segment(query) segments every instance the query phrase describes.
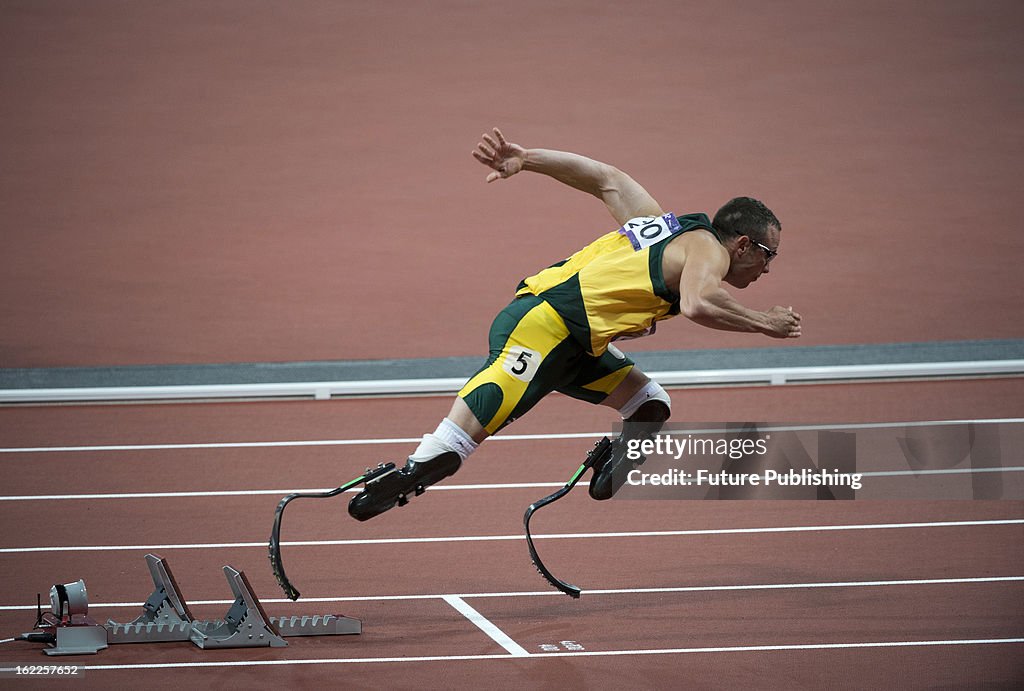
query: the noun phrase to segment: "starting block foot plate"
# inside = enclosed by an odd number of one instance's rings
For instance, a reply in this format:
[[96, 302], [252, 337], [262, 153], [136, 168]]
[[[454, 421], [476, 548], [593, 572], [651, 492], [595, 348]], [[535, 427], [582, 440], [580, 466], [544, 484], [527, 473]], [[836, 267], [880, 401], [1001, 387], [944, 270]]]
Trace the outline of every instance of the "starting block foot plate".
[[230, 608], [223, 622], [198, 622], [194, 624], [190, 639], [201, 648], [270, 647], [283, 647], [288, 645], [266, 613], [243, 573], [229, 566], [223, 566], [224, 573], [235, 596], [235, 601]]

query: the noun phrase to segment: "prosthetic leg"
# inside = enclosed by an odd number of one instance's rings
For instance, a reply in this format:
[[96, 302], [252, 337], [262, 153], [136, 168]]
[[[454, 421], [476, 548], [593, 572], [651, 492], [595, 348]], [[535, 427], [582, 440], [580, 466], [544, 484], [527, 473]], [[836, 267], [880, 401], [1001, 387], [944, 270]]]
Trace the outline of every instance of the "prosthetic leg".
[[590, 468], [595, 468], [608, 462], [612, 447], [612, 442], [605, 436], [594, 447], [567, 483], [554, 493], [535, 502], [528, 507], [524, 515], [524, 526], [529, 553], [532, 562], [541, 576], [557, 589], [575, 599], [580, 597], [581, 591], [579, 587], [561, 580], [554, 576], [546, 567], [541, 560], [536, 550], [530, 530], [530, 521], [535, 511], [550, 504], [566, 495], [574, 487], [585, 472]]
[[295, 493], [287, 495], [280, 501], [276, 510], [268, 547], [269, 557], [275, 578], [287, 597], [294, 601], [300, 597], [299, 591], [291, 584], [284, 570], [281, 552], [281, 544], [280, 535], [282, 518], [285, 507], [292, 501], [298, 498], [330, 498], [338, 495], [362, 483], [367, 483], [383, 475], [394, 471], [395, 467], [393, 463], [379, 464], [375, 469], [369, 469], [363, 474], [347, 483], [328, 492], [316, 493]]
[[280, 501], [276, 510], [268, 547], [269, 557], [275, 578], [287, 597], [296, 601], [301, 595], [290, 581], [284, 569], [281, 553], [281, 521], [285, 507], [292, 501], [299, 498], [331, 498], [364, 483], [365, 489], [350, 501], [349, 514], [363, 522], [395, 506], [408, 503], [408, 494], [412, 493], [417, 496], [423, 493], [427, 487], [456, 472], [462, 464], [458, 454], [448, 452], [426, 462], [409, 462], [401, 469], [397, 469], [394, 463], [383, 463], [347, 483], [328, 492], [316, 493], [291, 493]]

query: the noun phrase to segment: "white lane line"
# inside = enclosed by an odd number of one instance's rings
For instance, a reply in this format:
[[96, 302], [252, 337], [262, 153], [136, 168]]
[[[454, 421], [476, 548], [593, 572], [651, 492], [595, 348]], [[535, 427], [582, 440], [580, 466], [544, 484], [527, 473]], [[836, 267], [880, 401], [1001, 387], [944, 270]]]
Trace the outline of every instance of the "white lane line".
[[[12, 494], [0, 497], [0, 502], [61, 502], [71, 500], [121, 500], [144, 499], [186, 499], [201, 496], [255, 496], [265, 494], [278, 494], [283, 496], [295, 492], [323, 492], [331, 490], [335, 487], [316, 487], [303, 489], [213, 489], [206, 491], [171, 491], [115, 492], [88, 494]], [[857, 473], [863, 477], [918, 477], [926, 475], [971, 475], [975, 473], [1024, 473], [1024, 466], [1006, 466], [997, 468], [952, 468], [937, 470], [910, 470], [872, 471]], [[486, 489], [538, 489], [563, 486], [565, 482], [502, 482], [485, 484], [441, 484], [427, 487], [427, 491], [440, 491]], [[362, 490], [359, 486], [346, 491], [354, 493]], [[579, 484], [584, 486], [590, 483], [585, 480]]]
[[[305, 493], [318, 493], [330, 491], [335, 488], [306, 488], [302, 489], [290, 488], [291, 489], [256, 490], [227, 490], [160, 492], [110, 493], [47, 495], [16, 495], [0, 496], [0, 501], [42, 501], [132, 499], [224, 497], [237, 496], [286, 495], [294, 492]], [[891, 477], [906, 476], [915, 477], [929, 475], [956, 475], [971, 474], [1024, 472], [1024, 466], [1008, 466], [1004, 467], [980, 468], [929, 469], [900, 471], [873, 471], [858, 473], [864, 477]], [[564, 482], [537, 482], [531, 483], [450, 484], [427, 487], [427, 491], [453, 491], [553, 488], [563, 487]], [[358, 493], [362, 489], [357, 487], [346, 491], [350, 493]]]
[[[293, 489], [253, 490], [223, 490], [168, 492], [107, 493], [89, 494], [41, 495], [20, 495], [0, 496], [0, 501], [32, 501], [45, 500], [50, 501], [84, 499], [93, 500], [105, 499], [176, 498], [274, 495], [283, 496], [294, 492], [309, 493], [318, 493], [332, 490], [335, 488], [319, 488]], [[521, 489], [554, 488], [565, 486], [563, 482], [503, 483], [484, 484], [438, 485], [426, 488], [429, 491]], [[357, 493], [362, 490], [357, 487], [347, 491], [351, 493]]]
[[[808, 644], [728, 646], [598, 651], [572, 651], [552, 653], [531, 653], [528, 657], [533, 660], [564, 657], [591, 657], [661, 655], [824, 650], [985, 645], [1014, 644], [1024, 643], [1024, 638], [990, 638], [978, 639], [816, 643]], [[473, 661], [519, 659], [515, 656], [503, 654], [481, 655], [451, 655], [391, 657], [291, 659], [157, 663], [110, 665], [77, 665], [83, 672], [96, 671], [230, 667], [255, 667], [334, 664]], [[14, 672], [15, 668], [0, 668], [0, 672]]]
[[452, 595], [446, 595], [441, 598], [464, 616], [511, 655], [517, 657], [528, 657], [529, 653], [504, 632], [458, 596]]
[[[847, 588], [943, 585], [965, 585], [1024, 582], [1024, 576], [1008, 576], [860, 581], [720, 585], [584, 590], [587, 596], [610, 595], [630, 595], [684, 593], [696, 592]], [[442, 594], [375, 595], [371, 596], [302, 597], [302, 604], [310, 604], [426, 600], [455, 598], [460, 600], [492, 598], [545, 597], [565, 597], [559, 592], [552, 589], [541, 591], [521, 591]], [[139, 606], [139, 602], [121, 602], [99, 603], [89, 602], [89, 608], [130, 608]], [[190, 606], [211, 606], [232, 604], [233, 600], [188, 600]], [[37, 604], [0, 606], [0, 611], [36, 611]], [[263, 604], [295, 604], [291, 600], [283, 598], [260, 598]]]
[[356, 439], [243, 442], [180, 443], [154, 444], [110, 445], [45, 447], [22, 447], [0, 448], [0, 453], [87, 452], [138, 451], [208, 449], [261, 448], [365, 445], [380, 445], [418, 442], [419, 438], [395, 438], [391, 439]]
[[[1024, 524], [1024, 519], [996, 519], [986, 520], [834, 525], [682, 530], [582, 533], [544, 534], [533, 535], [533, 540], [546, 539], [634, 538], [771, 533], [785, 533], [928, 528], [1017, 525]], [[152, 551], [185, 549], [266, 548], [266, 542], [236, 542], [232, 543], [199, 543], [189, 544], [58, 546], [2, 548], [0, 554], [12, 554], [48, 552], [135, 551]], [[497, 535], [356, 539], [282, 542], [282, 546], [325, 546], [476, 542], [525, 540], [525, 534]]]
[[[325, 446], [387, 445], [417, 443], [422, 440], [419, 436], [403, 438], [383, 438], [233, 442], [184, 443], [41, 447], [14, 447], [0, 448], [0, 453], [93, 452], [104, 451], [136, 451], [204, 449], [260, 448]], [[1015, 424], [1024, 422], [1024, 418], [986, 418], [980, 419], [940, 420], [901, 422], [804, 425], [759, 425], [759, 431], [800, 431], [888, 429], [976, 424]], [[607, 432], [531, 434], [504, 434], [488, 438], [487, 442], [599, 438], [607, 436]], [[723, 428], [687, 429], [686, 432], [707, 434], [734, 431]]]
[[864, 477], [886, 477], [909, 476], [915, 477], [929, 475], [949, 475], [981, 473], [1002, 473], [1019, 472], [1024, 471], [1024, 466], [1007, 466], [1005, 467], [954, 468], [950, 469], [928, 469], [912, 470], [890, 471], [872, 471], [857, 473]]
[[[382, 438], [270, 441], [236, 442], [180, 443], [118, 445], [39, 447], [22, 447], [0, 448], [0, 453], [83, 452], [178, 450], [199, 449], [271, 448], [290, 447], [347, 446], [405, 444], [421, 442], [422, 437], [409, 437], [407, 438]], [[513, 441], [600, 438], [608, 433], [591, 432], [587, 433], [542, 434], [509, 434], [489, 438], [488, 441]]]

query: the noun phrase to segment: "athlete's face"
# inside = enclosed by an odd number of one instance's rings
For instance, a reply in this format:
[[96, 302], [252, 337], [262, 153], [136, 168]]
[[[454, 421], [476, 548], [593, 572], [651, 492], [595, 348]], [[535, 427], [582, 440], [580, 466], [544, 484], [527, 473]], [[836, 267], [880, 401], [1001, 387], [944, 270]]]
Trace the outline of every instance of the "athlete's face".
[[776, 256], [780, 242], [780, 231], [775, 228], [770, 228], [764, 242], [755, 241], [745, 235], [738, 238], [732, 252], [732, 261], [725, 279], [732, 286], [743, 289], [756, 280], [763, 274], [769, 273], [769, 267], [771, 262]]

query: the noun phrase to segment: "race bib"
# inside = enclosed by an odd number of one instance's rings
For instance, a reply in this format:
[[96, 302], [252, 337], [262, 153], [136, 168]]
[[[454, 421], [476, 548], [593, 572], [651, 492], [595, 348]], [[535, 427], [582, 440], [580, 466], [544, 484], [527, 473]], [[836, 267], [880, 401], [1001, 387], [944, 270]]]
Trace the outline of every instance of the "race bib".
[[502, 366], [504, 371], [523, 382], [531, 382], [539, 369], [543, 356], [537, 351], [521, 346], [514, 346], [509, 349]]
[[681, 231], [681, 225], [671, 212], [657, 217], [639, 217], [629, 220], [618, 232], [629, 239], [635, 251], [639, 251], [659, 242]]

